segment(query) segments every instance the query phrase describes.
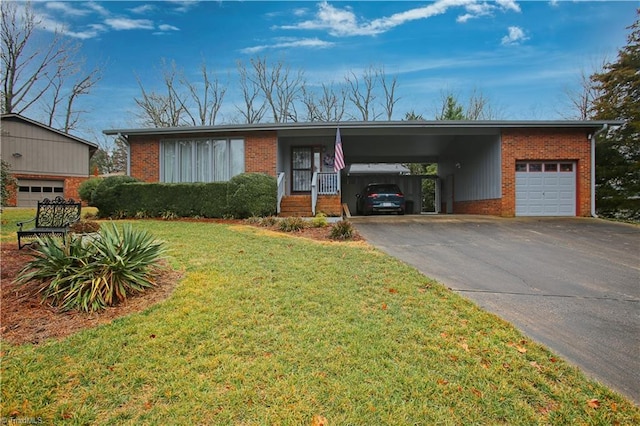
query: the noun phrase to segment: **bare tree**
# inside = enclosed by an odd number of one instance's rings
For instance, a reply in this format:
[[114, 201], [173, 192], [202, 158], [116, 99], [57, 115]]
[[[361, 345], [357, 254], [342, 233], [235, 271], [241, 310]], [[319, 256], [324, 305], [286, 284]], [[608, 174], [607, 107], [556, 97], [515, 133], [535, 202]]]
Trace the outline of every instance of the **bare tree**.
[[395, 92], [397, 81], [397, 76], [393, 76], [390, 81], [388, 81], [384, 68], [381, 68], [377, 73], [380, 82], [383, 88], [385, 97], [384, 108], [386, 114], [387, 120], [391, 120], [393, 115], [393, 110], [396, 104], [400, 98], [395, 98]]
[[592, 73], [587, 74], [583, 68], [580, 73], [578, 88], [574, 89], [566, 88], [564, 91], [570, 112], [560, 114], [567, 119], [572, 119], [585, 120], [591, 118], [594, 100], [599, 98], [601, 93], [597, 86], [592, 83], [591, 79], [591, 75], [595, 74], [602, 73], [605, 65], [607, 61], [603, 61], [602, 64], [595, 67]]
[[248, 124], [259, 123], [264, 116], [266, 109], [266, 103], [262, 100], [259, 106], [257, 105], [259, 101], [260, 87], [250, 77], [246, 67], [241, 61], [237, 61], [237, 66], [239, 77], [239, 84], [243, 99], [244, 104], [240, 107], [236, 105], [236, 108], [240, 114], [244, 122]]
[[468, 98], [468, 102], [466, 106], [459, 100], [458, 94], [450, 91], [445, 91], [441, 92], [441, 96], [440, 105], [436, 108], [436, 112], [435, 116], [437, 120], [490, 120], [498, 118], [499, 113], [488, 98], [479, 90], [474, 88], [471, 92]]
[[142, 121], [144, 126], [159, 127], [175, 127], [187, 124], [184, 118], [186, 111], [185, 96], [180, 94], [177, 87], [178, 71], [174, 61], [169, 66], [163, 58], [161, 72], [165, 93], [150, 92], [146, 91], [139, 77], [136, 77], [141, 91], [141, 97], [134, 99], [140, 110], [137, 115]]
[[338, 93], [333, 83], [328, 84], [322, 83], [318, 97], [309, 86], [305, 85], [302, 88], [302, 101], [305, 106], [307, 114], [306, 120], [311, 122], [316, 121], [332, 122], [333, 121], [341, 121], [345, 112], [346, 94], [344, 89], [339, 89]]
[[204, 61], [201, 67], [202, 87], [200, 91], [197, 85], [189, 81], [183, 74], [180, 78], [180, 83], [189, 91], [191, 100], [195, 105], [197, 112], [197, 116], [191, 112], [191, 108], [185, 108], [185, 112], [189, 117], [193, 125], [215, 125], [218, 114], [223, 102], [227, 87], [221, 85], [217, 77], [208, 71]]
[[365, 70], [360, 78], [352, 71], [345, 78], [347, 85], [347, 95], [348, 99], [356, 109], [359, 114], [359, 118], [363, 121], [375, 120], [378, 116], [375, 112], [374, 102], [376, 98], [375, 91], [377, 73], [371, 65], [367, 70]]
[[271, 66], [267, 63], [267, 59], [258, 57], [250, 60], [253, 67], [253, 74], [250, 78], [259, 87], [266, 102], [271, 111], [274, 123], [278, 123], [290, 121], [297, 121], [297, 115], [295, 107], [295, 103], [301, 91], [304, 84], [304, 73], [301, 69], [294, 73], [289, 66], [281, 60]]
[[495, 105], [478, 89], [474, 88], [469, 96], [468, 104], [466, 108], [465, 115], [467, 120], [491, 120], [499, 118], [500, 113]]
[[[0, 3], [0, 38], [2, 43], [1, 50], [2, 101], [1, 108], [3, 113], [15, 113], [22, 114], [40, 103], [44, 105], [43, 110], [48, 116], [48, 124], [68, 132], [75, 127], [82, 112], [74, 110], [74, 102], [82, 95], [89, 94], [90, 90], [100, 79], [100, 71], [97, 67], [87, 74], [83, 73], [82, 66], [83, 61], [77, 58], [81, 45], [77, 43], [72, 43], [56, 32], [48, 43], [35, 43], [33, 39], [35, 31], [42, 28], [42, 22], [37, 19], [30, 4], [4, 1]], [[63, 115], [60, 126], [55, 126], [59, 112]], [[62, 104], [65, 111], [60, 111]]]

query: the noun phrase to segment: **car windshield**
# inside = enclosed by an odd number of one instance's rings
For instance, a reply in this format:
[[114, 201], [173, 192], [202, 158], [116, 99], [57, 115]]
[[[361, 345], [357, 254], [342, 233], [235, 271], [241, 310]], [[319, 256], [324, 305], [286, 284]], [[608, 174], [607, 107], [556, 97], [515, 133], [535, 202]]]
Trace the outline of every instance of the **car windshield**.
[[393, 184], [390, 184], [386, 185], [376, 185], [368, 187], [367, 192], [369, 194], [377, 193], [390, 194], [397, 194], [401, 193], [401, 192], [398, 186]]

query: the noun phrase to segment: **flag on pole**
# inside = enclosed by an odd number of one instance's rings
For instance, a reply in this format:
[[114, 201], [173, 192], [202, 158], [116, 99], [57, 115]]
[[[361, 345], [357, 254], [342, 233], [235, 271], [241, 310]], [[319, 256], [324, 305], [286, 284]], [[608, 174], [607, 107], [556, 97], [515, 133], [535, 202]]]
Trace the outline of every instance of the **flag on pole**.
[[335, 149], [334, 170], [336, 173], [345, 168], [344, 157], [341, 139], [339, 127], [337, 130], [335, 144]]

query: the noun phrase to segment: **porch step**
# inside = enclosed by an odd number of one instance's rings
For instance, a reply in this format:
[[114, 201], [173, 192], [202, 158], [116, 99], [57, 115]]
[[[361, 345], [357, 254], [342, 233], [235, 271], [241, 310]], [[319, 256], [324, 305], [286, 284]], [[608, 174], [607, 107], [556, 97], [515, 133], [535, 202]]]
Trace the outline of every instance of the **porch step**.
[[281, 210], [279, 216], [286, 217], [296, 216], [303, 217], [308, 217], [312, 216], [311, 207], [311, 195], [291, 195], [283, 197], [281, 204]]
[[[307, 217], [312, 217], [311, 204], [311, 195], [291, 195], [283, 197], [281, 204], [281, 211], [279, 216], [286, 217], [292, 216]], [[316, 212], [321, 212], [329, 216], [340, 216], [342, 211], [341, 208], [341, 200], [340, 195], [319, 195], [318, 198], [316, 208]]]

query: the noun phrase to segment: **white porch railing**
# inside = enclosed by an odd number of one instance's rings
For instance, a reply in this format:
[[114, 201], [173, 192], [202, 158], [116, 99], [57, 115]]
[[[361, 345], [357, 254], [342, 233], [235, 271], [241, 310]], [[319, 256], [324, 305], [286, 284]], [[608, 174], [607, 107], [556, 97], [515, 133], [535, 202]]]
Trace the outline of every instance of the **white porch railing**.
[[285, 187], [286, 189], [285, 182], [285, 174], [286, 173], [282, 172], [278, 174], [277, 183], [277, 213], [279, 214], [281, 211], [281, 201], [285, 194]]
[[318, 194], [323, 195], [329, 195], [338, 194], [340, 191], [340, 187], [339, 174], [332, 172], [325, 173], [318, 173]]
[[338, 173], [330, 172], [324, 173], [314, 172], [311, 185], [311, 208], [313, 216], [315, 216], [318, 197], [318, 195], [330, 195], [339, 194], [340, 190], [340, 181]]

